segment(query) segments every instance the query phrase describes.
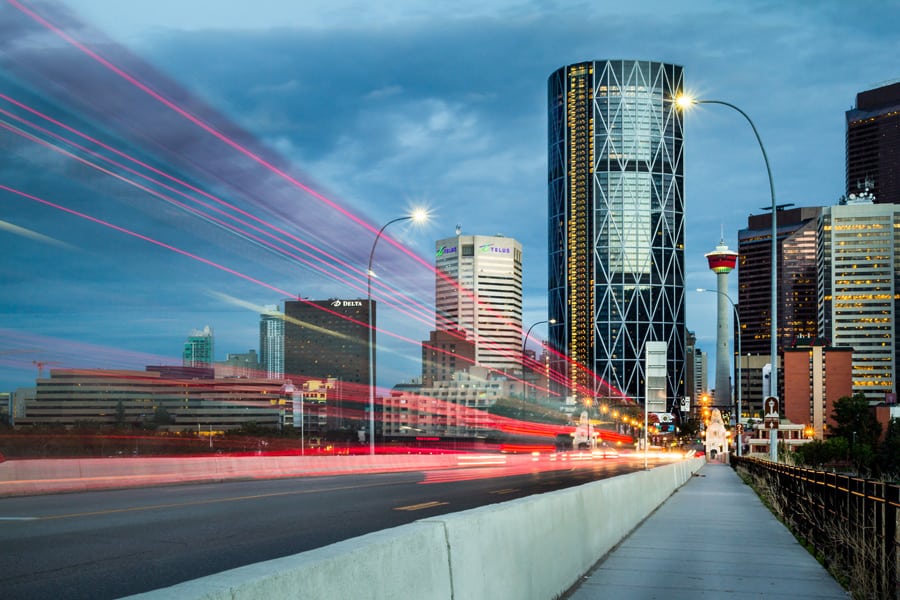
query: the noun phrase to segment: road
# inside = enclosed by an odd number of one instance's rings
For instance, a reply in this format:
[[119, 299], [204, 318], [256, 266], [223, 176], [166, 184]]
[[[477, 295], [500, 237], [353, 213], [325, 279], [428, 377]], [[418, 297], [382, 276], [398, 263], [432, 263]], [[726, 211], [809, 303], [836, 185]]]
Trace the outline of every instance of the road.
[[571, 486], [644, 468], [643, 461], [623, 457], [555, 465], [520, 468], [489, 467], [419, 472], [296, 478], [142, 488], [0, 499], [0, 588], [3, 599], [106, 599], [147, 591], [244, 565], [298, 553], [357, 536], [421, 519]]

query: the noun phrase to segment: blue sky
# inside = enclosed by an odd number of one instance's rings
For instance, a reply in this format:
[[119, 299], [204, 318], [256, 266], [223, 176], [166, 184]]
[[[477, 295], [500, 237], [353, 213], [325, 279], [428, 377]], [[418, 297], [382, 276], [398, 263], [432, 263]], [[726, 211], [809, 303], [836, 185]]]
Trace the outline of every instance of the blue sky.
[[[0, 129], [0, 184], [18, 192], [0, 190], [0, 391], [33, 384], [37, 365], [123, 368], [180, 361], [181, 345], [191, 330], [209, 325], [215, 330], [217, 358], [258, 347], [258, 310], [296, 293], [308, 298], [365, 297], [351, 268], [364, 268], [375, 228], [419, 205], [431, 209], [431, 222], [424, 227], [392, 226], [389, 235], [421, 257], [419, 262], [386, 242], [378, 247], [377, 265], [394, 290], [379, 311], [381, 326], [400, 337], [380, 336], [379, 383], [386, 386], [420, 374], [418, 341], [427, 338], [428, 324], [410, 318], [403, 305], [433, 305], [432, 244], [460, 227], [465, 234], [504, 234], [523, 243], [525, 326], [546, 318], [546, 83], [555, 68], [582, 60], [628, 58], [664, 61], [684, 65], [686, 85], [700, 97], [734, 102], [754, 119], [770, 158], [778, 201], [804, 206], [834, 203], [844, 190], [844, 116], [858, 92], [900, 78], [899, 6], [888, 2], [456, 2], [257, 1], [80, 0], [60, 3], [23, 2], [150, 90], [210, 125], [220, 139], [85, 55], [9, 3], [0, 3], [0, 93], [22, 105], [0, 99], [0, 110], [35, 120], [26, 105], [194, 187], [192, 198], [229, 204], [228, 213], [250, 222], [239, 235], [204, 215], [173, 204], [184, 199], [156, 186], [155, 196], [125, 180], [137, 180], [117, 166], [97, 171], [98, 158], [67, 144], [65, 154], [21, 136], [24, 124], [0, 112], [0, 121], [19, 130]], [[728, 108], [706, 105], [686, 116], [687, 290], [716, 285], [703, 257], [723, 236], [732, 249], [748, 215], [771, 203], [761, 154], [747, 122]], [[715, 295], [688, 292], [687, 324], [710, 354], [715, 346]]]

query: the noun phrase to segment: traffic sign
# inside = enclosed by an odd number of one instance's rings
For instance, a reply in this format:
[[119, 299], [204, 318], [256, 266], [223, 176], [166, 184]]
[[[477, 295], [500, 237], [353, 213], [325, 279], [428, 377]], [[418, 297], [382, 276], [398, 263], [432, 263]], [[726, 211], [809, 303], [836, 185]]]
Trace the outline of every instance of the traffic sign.
[[764, 426], [766, 430], [779, 429], [780, 417], [779, 410], [780, 412], [779, 398], [775, 396], [770, 396], [765, 398], [763, 405], [764, 407]]

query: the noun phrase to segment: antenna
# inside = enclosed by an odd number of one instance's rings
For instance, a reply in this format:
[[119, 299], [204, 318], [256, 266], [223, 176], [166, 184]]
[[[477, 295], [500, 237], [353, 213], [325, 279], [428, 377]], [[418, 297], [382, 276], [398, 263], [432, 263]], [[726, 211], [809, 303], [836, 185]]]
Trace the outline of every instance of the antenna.
[[461, 233], [461, 225], [459, 224], [456, 225], [456, 229], [455, 231], [457, 236], [459, 236]]

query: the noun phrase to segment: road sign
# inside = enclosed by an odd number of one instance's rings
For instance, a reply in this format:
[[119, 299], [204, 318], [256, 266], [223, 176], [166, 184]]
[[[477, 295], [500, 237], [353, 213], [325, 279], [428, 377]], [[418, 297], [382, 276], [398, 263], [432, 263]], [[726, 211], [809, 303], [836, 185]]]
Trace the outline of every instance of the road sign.
[[764, 411], [764, 426], [766, 430], [779, 429], [780, 417], [780, 413], [779, 398], [775, 396], [770, 396], [765, 398], [763, 403]]

